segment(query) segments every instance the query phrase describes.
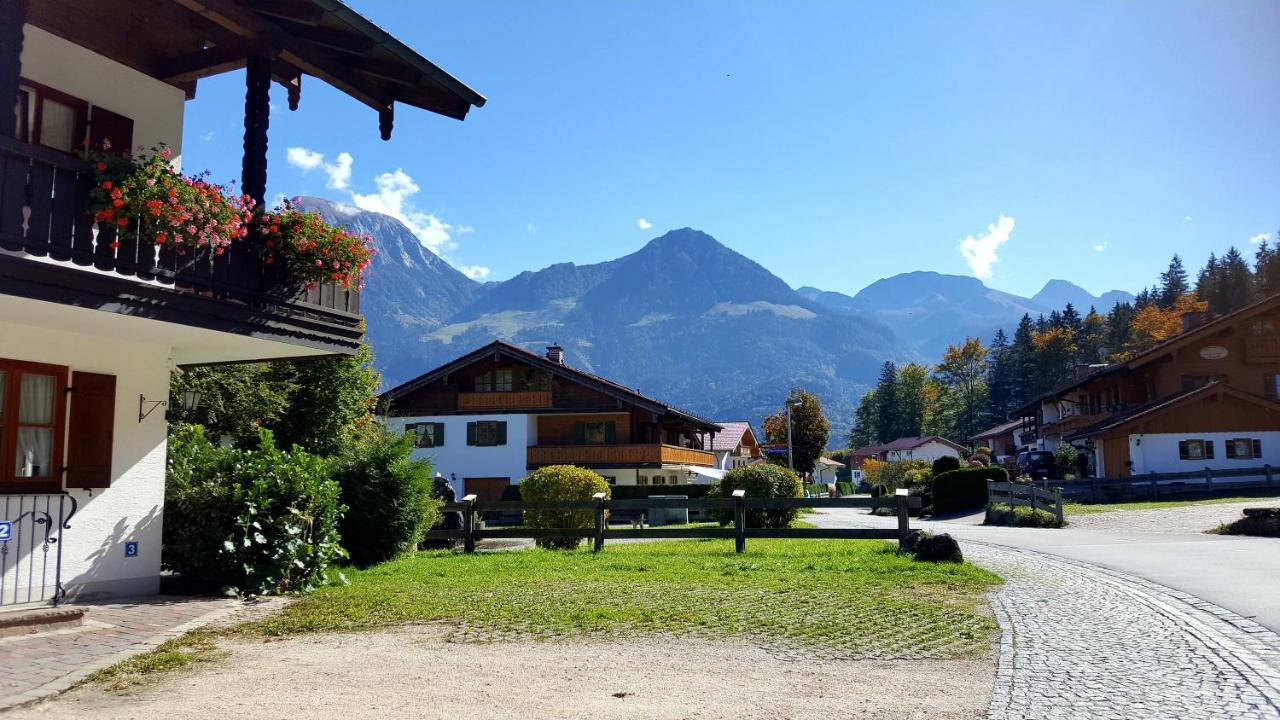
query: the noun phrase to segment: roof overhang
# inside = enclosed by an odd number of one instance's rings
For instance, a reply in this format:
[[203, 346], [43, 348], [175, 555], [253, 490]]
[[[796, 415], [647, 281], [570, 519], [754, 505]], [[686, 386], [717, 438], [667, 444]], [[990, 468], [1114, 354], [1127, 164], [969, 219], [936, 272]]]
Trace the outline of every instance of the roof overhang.
[[1173, 411], [1192, 403], [1215, 395], [1232, 397], [1268, 411], [1280, 413], [1280, 402], [1275, 401], [1245, 392], [1230, 385], [1219, 382], [1213, 382], [1138, 409], [1128, 414], [1108, 419], [1063, 437], [1066, 442], [1115, 433], [1127, 427]]

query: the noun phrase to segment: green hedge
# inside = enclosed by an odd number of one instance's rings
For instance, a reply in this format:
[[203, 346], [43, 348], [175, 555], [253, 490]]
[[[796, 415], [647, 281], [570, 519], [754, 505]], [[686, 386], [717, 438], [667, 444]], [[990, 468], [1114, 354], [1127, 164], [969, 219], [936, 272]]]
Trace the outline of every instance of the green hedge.
[[856, 489], [852, 482], [839, 482], [837, 485], [839, 491], [842, 496], [850, 496], [856, 494]]
[[1008, 471], [1000, 467], [977, 467], [952, 470], [940, 474], [933, 478], [932, 508], [934, 514], [943, 514], [965, 510], [982, 508], [986, 503], [987, 495], [987, 481], [1009, 481]]
[[931, 468], [931, 472], [934, 477], [944, 473], [960, 469], [962, 465], [959, 459], [953, 456], [941, 456], [933, 461]]
[[[710, 496], [729, 498], [735, 489], [745, 489], [747, 498], [797, 498], [803, 496], [801, 480], [792, 470], [768, 463], [737, 468], [729, 471], [721, 481], [713, 484]], [[800, 515], [797, 508], [772, 510], [746, 510], [747, 527], [776, 529], [787, 528]], [[733, 522], [733, 510], [714, 510], [709, 512], [712, 518], [725, 525]]]
[[652, 495], [685, 495], [692, 499], [708, 497], [713, 485], [707, 484], [679, 484], [677, 485], [618, 485], [612, 486], [612, 499], [646, 499]]

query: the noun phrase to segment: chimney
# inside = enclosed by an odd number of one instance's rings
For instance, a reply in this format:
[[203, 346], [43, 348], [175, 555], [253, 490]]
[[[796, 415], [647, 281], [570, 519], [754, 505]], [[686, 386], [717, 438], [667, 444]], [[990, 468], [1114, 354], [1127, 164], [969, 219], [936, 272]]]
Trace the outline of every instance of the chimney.
[[546, 348], [546, 358], [552, 362], [561, 365], [565, 365], [564, 356], [564, 349], [558, 345], [551, 345]]
[[1192, 330], [1202, 325], [1205, 320], [1205, 313], [1193, 311], [1187, 312], [1181, 315], [1182, 331], [1185, 332]]

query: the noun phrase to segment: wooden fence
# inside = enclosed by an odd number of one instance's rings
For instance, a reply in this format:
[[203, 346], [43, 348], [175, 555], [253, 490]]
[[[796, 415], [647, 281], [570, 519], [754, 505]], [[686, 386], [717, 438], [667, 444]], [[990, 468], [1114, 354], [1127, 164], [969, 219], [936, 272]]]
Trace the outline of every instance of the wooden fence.
[[1061, 480], [1036, 481], [1037, 486], [1060, 488], [1067, 499], [1091, 503], [1185, 497], [1191, 495], [1219, 495], [1243, 491], [1255, 492], [1273, 489], [1280, 491], [1280, 477], [1273, 466], [1266, 465], [1259, 467], [1224, 469], [1205, 468], [1192, 471], [1171, 473], [1150, 473], [1123, 477], [1089, 478], [1065, 481]]
[[1045, 489], [1036, 486], [1010, 482], [988, 481], [987, 490], [987, 505], [990, 510], [1003, 505], [1008, 505], [1012, 515], [1018, 505], [1046, 511], [1055, 515], [1059, 522], [1064, 521], [1063, 498], [1061, 488]]
[[[744, 552], [746, 538], [874, 539], [897, 540], [900, 547], [910, 546], [914, 532], [909, 527], [909, 510], [921, 508], [921, 498], [903, 495], [877, 498], [746, 498], [739, 489], [732, 498], [659, 498], [611, 500], [598, 493], [592, 500], [535, 502], [517, 501], [479, 501], [475, 495], [466, 495], [461, 502], [443, 504], [442, 512], [462, 512], [463, 528], [453, 530], [437, 529], [427, 532], [426, 539], [462, 540], [466, 553], [474, 552], [477, 540], [495, 538], [538, 538], [555, 537], [592, 539], [594, 551], [599, 552], [607, 539], [734, 538], [736, 552]], [[829, 528], [748, 528], [746, 520], [748, 510], [775, 510], [793, 508], [890, 508], [896, 510], [897, 529]], [[650, 510], [656, 508], [686, 508], [690, 510], [733, 510], [734, 521], [731, 526], [644, 529], [608, 526], [606, 513], [613, 510]], [[530, 510], [565, 511], [574, 510], [594, 513], [594, 526], [582, 528], [543, 528], [511, 527], [481, 528], [476, 514], [486, 512], [522, 512]]]

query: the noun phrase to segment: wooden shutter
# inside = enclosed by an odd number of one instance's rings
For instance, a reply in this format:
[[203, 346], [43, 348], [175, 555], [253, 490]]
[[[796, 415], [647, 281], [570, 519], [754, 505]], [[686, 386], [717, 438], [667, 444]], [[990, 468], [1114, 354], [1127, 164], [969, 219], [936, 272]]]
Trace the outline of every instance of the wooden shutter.
[[1189, 458], [1188, 441], [1179, 441], [1178, 446], [1179, 460], [1188, 460]]
[[444, 445], [444, 423], [435, 423], [433, 442], [435, 447], [439, 447]]
[[1226, 459], [1236, 459], [1236, 441], [1233, 439], [1226, 441]]
[[1214, 459], [1214, 449], [1212, 440], [1204, 440], [1204, 459]]
[[616, 428], [616, 421], [609, 421], [605, 423], [605, 443], [611, 445], [617, 443]]
[[91, 118], [89, 124], [89, 131], [90, 147], [95, 150], [101, 150], [103, 146], [103, 141], [108, 139], [111, 147], [110, 152], [116, 154], [123, 154], [132, 152], [134, 122], [131, 118], [112, 112], [101, 107], [96, 106], [91, 109]]
[[1260, 439], [1253, 439], [1251, 445], [1252, 443], [1252, 459], [1261, 459], [1262, 455], [1261, 443]]
[[111, 485], [116, 376], [73, 371], [72, 377], [67, 449], [67, 475], [66, 486], [72, 488], [107, 488]]
[[586, 442], [585, 427], [585, 422], [579, 421], [574, 423], [574, 443], [578, 445], [584, 445]]
[[494, 423], [496, 424], [496, 445], [501, 446], [505, 446], [507, 443], [507, 423], [504, 421]]
[[474, 446], [477, 444], [477, 422], [467, 422], [467, 445]]
[[1264, 375], [1264, 396], [1269, 399], [1276, 400], [1277, 396], [1278, 376], [1274, 374]]

